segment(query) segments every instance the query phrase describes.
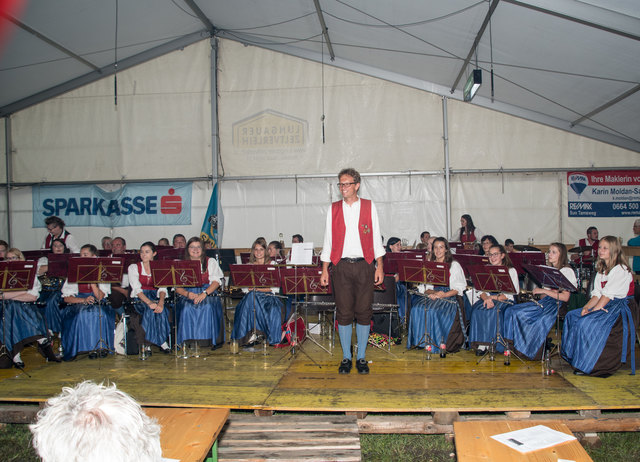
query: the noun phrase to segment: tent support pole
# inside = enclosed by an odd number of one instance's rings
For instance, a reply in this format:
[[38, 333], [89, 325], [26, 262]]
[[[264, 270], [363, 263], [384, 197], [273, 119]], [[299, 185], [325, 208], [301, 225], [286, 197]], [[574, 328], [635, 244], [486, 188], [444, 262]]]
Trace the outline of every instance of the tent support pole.
[[12, 239], [11, 207], [11, 205], [12, 160], [11, 155], [12, 151], [11, 120], [10, 115], [5, 118], [5, 150], [6, 172], [6, 202], [7, 224], [7, 240], [11, 245]]
[[[211, 141], [212, 157], [212, 178], [214, 188], [219, 180], [219, 171], [218, 171], [220, 139], [219, 134], [218, 103], [217, 95], [218, 91], [217, 69], [218, 67], [218, 39], [213, 35], [210, 39], [211, 47], [211, 53], [210, 60], [211, 64], [210, 71], [210, 76], [211, 112], [211, 127], [212, 137]], [[217, 196], [218, 224], [218, 230], [217, 243], [218, 247], [222, 241], [223, 224], [221, 218], [221, 189], [218, 185]]]
[[446, 202], [445, 206], [446, 214], [446, 236], [448, 237], [452, 235], [451, 208], [451, 202], [450, 165], [448, 137], [448, 124], [447, 101], [447, 97], [442, 97], [443, 125], [443, 146], [444, 150], [445, 172]]

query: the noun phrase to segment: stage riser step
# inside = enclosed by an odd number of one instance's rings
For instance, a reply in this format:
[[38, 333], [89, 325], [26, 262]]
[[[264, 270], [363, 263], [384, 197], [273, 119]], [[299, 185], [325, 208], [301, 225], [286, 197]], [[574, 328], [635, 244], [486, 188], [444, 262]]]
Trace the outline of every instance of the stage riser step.
[[239, 414], [232, 414], [220, 435], [218, 441], [218, 460], [222, 462], [246, 461], [361, 461], [361, 452], [357, 420], [355, 416], [335, 415], [288, 415], [258, 416]]

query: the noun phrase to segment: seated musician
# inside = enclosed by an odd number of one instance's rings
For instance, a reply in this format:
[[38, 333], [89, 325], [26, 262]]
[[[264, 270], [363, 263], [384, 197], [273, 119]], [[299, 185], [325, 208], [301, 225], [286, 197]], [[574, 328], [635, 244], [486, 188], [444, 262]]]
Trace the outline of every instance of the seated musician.
[[[515, 349], [518, 354], [530, 359], [541, 359], [544, 348], [546, 344], [547, 336], [557, 318], [558, 310], [562, 311], [570, 297], [570, 292], [545, 287], [541, 288], [536, 287], [532, 293], [543, 297], [538, 301], [531, 301], [515, 305], [506, 309], [504, 315], [503, 333], [507, 342], [512, 342]], [[572, 285], [577, 286], [577, 280], [573, 269], [569, 266], [566, 245], [557, 242], [550, 245], [548, 253], [548, 264], [561, 272]]]
[[496, 238], [492, 235], [485, 235], [481, 238], [480, 242], [481, 246], [480, 245], [479, 255], [486, 256], [488, 255], [489, 249], [493, 246], [498, 246], [499, 244]]
[[3, 240], [0, 240], [0, 261], [5, 259], [6, 257], [6, 253], [9, 248], [9, 246], [7, 242]]
[[[111, 292], [108, 297], [111, 306], [117, 314], [122, 315], [126, 309], [124, 307], [129, 300], [130, 294], [129, 279], [126, 271], [124, 270], [121, 283], [111, 283]], [[127, 252], [125, 239], [121, 237], [114, 237], [111, 242], [111, 246], [112, 256], [124, 255]]]
[[[67, 279], [62, 288], [62, 296], [67, 305], [62, 314], [62, 343], [64, 351], [64, 361], [74, 360], [78, 354], [89, 352], [89, 359], [94, 359], [99, 355], [106, 358], [109, 349], [113, 349], [114, 343], [115, 314], [107, 299], [111, 288], [109, 283], [70, 283]], [[93, 258], [97, 257], [97, 248], [91, 244], [86, 244], [80, 248], [80, 257]]]
[[586, 237], [578, 240], [576, 247], [585, 248], [583, 252], [574, 255], [574, 259], [579, 261], [582, 256], [582, 262], [588, 264], [592, 264], [598, 252], [599, 242], [598, 238], [599, 234], [598, 229], [594, 226], [590, 226], [586, 231]]
[[590, 299], [581, 310], [572, 310], [566, 315], [562, 337], [561, 351], [562, 357], [570, 363], [576, 375], [608, 376], [615, 372], [630, 354], [633, 367], [635, 351], [635, 331], [638, 320], [638, 308], [633, 297], [633, 278], [618, 239], [613, 236], [605, 236], [599, 243], [594, 286]]
[[222, 307], [219, 296], [213, 296], [221, 284], [224, 275], [215, 259], [207, 257], [204, 251], [204, 244], [200, 238], [193, 236], [186, 244], [185, 260], [199, 261], [201, 265], [201, 276], [200, 285], [196, 287], [176, 287], [175, 291], [178, 296], [176, 307], [178, 322], [177, 344], [197, 341], [199, 345], [210, 346], [214, 349], [221, 347], [224, 342], [224, 327]]
[[[436, 344], [432, 346], [434, 352], [438, 352], [444, 343], [447, 352], [457, 352], [464, 343], [463, 327], [464, 323], [461, 305], [457, 296], [461, 296], [466, 287], [466, 281], [463, 270], [459, 263], [454, 261], [447, 240], [443, 237], [436, 237], [433, 243], [433, 250], [428, 260], [449, 264], [449, 286], [419, 285], [419, 291], [427, 296], [413, 295], [411, 299], [412, 306], [409, 322], [407, 348], [418, 346], [422, 348], [426, 346], [425, 338]], [[425, 336], [425, 316], [427, 316], [426, 325], [428, 330]]]
[[150, 263], [157, 254], [156, 247], [152, 242], [148, 241], [142, 244], [139, 252], [141, 261], [130, 265], [128, 269], [128, 276], [131, 289], [131, 296], [135, 313], [131, 318], [131, 324], [135, 332], [138, 345], [150, 351], [150, 345], [154, 344], [159, 347], [164, 354], [172, 352], [167, 342], [170, 332], [168, 312], [164, 307], [167, 292], [167, 288], [157, 288], [153, 286]]
[[[39, 280], [35, 277], [33, 288], [27, 291], [7, 291], [2, 294], [4, 312], [0, 319], [0, 342], [6, 345], [10, 357], [17, 368], [24, 368], [24, 363], [21, 357], [21, 352], [25, 345], [37, 341], [39, 352], [49, 361], [60, 362], [59, 358], [54, 354], [51, 343], [48, 337], [44, 317], [41, 311], [35, 303], [38, 298], [41, 287]], [[25, 261], [25, 257], [20, 250], [11, 247], [6, 254], [6, 261]], [[9, 361], [2, 361], [0, 368], [9, 368], [13, 364]]]
[[[48, 257], [44, 256], [38, 260], [38, 275], [42, 277], [42, 289], [40, 293], [39, 303], [44, 304], [45, 308], [44, 314], [48, 330], [49, 335], [61, 332], [62, 324], [62, 314], [60, 306], [62, 299], [61, 289], [65, 279], [47, 275], [49, 262]], [[60, 254], [69, 253], [63, 240], [59, 239], [54, 239], [51, 245], [51, 253], [56, 254]]]
[[268, 246], [268, 256], [270, 260], [274, 262], [279, 263], [283, 262], [285, 259], [283, 251], [282, 244], [278, 241], [271, 241]]
[[[496, 337], [497, 317], [498, 310], [500, 314], [500, 326], [503, 326], [504, 312], [508, 306], [513, 305], [514, 299], [513, 295], [500, 292], [485, 292], [474, 290], [472, 295], [475, 301], [472, 306], [470, 313], [470, 319], [469, 340], [471, 348], [475, 349], [477, 355], [482, 355], [487, 348]], [[519, 282], [517, 272], [513, 266], [509, 257], [502, 245], [493, 245], [488, 250], [488, 255], [489, 261], [492, 266], [506, 266], [507, 268], [516, 293], [519, 293]], [[503, 351], [504, 347], [499, 343], [496, 347], [497, 351]]]
[[[238, 340], [241, 345], [250, 345], [258, 341], [255, 337], [262, 334], [271, 346], [280, 343], [282, 338], [283, 308], [283, 303], [273, 294], [278, 292], [280, 288], [259, 288], [250, 290], [242, 289], [246, 294], [236, 307], [234, 317], [234, 324], [231, 339]], [[271, 263], [267, 253], [266, 245], [259, 239], [252, 244], [249, 264], [258, 265], [267, 265]]]
[[65, 243], [72, 253], [78, 253], [80, 249], [76, 241], [74, 236], [65, 229], [65, 222], [60, 218], [56, 216], [50, 216], [45, 219], [45, 223], [48, 233], [45, 237], [41, 249], [50, 249], [53, 239], [62, 239]]
[[[399, 276], [397, 273], [394, 275], [396, 283], [396, 302], [398, 306], [398, 316], [403, 323], [406, 316], [407, 298], [407, 292], [405, 284], [399, 281]], [[402, 251], [402, 243], [400, 239], [396, 237], [389, 238], [385, 247], [387, 253], [398, 253]]]
[[464, 243], [472, 243], [479, 242], [482, 235], [481, 231], [474, 225], [472, 218], [469, 214], [462, 215], [460, 220], [461, 226], [458, 233], [452, 237], [452, 241], [453, 240]]

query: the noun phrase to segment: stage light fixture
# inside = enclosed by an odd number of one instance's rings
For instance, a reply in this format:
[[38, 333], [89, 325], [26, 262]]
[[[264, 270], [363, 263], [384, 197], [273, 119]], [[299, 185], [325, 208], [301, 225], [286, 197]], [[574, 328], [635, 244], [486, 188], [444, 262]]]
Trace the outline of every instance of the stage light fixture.
[[480, 69], [474, 69], [467, 80], [464, 87], [463, 92], [463, 98], [465, 102], [471, 101], [477, 92], [480, 87], [482, 83], [482, 75]]

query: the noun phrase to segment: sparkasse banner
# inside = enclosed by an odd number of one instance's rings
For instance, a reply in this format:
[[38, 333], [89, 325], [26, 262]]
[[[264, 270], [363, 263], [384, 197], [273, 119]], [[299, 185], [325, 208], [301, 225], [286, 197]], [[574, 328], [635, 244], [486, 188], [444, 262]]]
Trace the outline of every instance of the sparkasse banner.
[[568, 194], [568, 217], [619, 217], [640, 216], [640, 170], [609, 170], [611, 171], [567, 172]]
[[67, 226], [111, 227], [169, 225], [191, 225], [191, 202], [192, 184], [188, 182], [162, 182], [160, 183], [143, 183], [127, 184], [114, 191], [106, 191], [95, 185], [59, 186], [34, 186], [32, 192], [33, 214], [33, 227], [44, 227], [45, 217], [56, 216], [62, 218]]

